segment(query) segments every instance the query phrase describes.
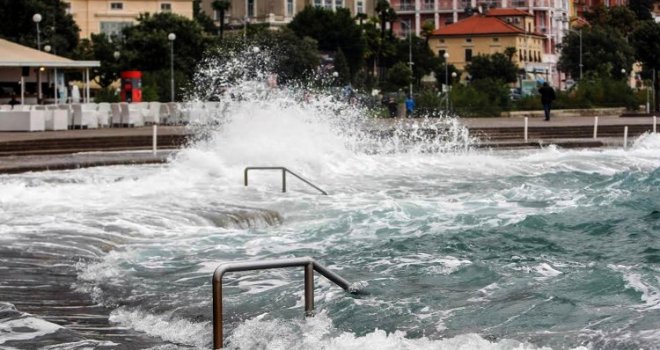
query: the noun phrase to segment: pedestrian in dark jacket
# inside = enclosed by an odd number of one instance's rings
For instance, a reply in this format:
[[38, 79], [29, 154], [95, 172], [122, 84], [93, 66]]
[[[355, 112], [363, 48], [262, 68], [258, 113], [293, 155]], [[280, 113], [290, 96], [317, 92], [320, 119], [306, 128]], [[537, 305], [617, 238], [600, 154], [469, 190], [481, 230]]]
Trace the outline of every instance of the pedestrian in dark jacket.
[[538, 91], [541, 96], [541, 100], [543, 107], [545, 115], [545, 121], [550, 121], [550, 113], [552, 101], [554, 101], [556, 98], [555, 92], [553, 88], [549, 86], [548, 82], [544, 82], [542, 86]]

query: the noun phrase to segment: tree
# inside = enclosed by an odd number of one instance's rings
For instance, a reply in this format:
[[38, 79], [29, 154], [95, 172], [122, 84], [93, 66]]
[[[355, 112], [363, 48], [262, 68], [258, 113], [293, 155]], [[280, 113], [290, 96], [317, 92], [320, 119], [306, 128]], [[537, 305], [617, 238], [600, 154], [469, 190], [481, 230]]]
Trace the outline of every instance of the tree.
[[219, 13], [218, 14], [220, 24], [219, 29], [219, 34], [221, 40], [223, 37], [225, 18], [225, 12], [230, 8], [231, 4], [229, 0], [214, 0], [212, 3], [212, 8]]
[[503, 53], [508, 58], [510, 62], [513, 62], [513, 58], [517, 52], [517, 49], [514, 47], [506, 47]]
[[418, 85], [420, 84], [422, 77], [431, 73], [435, 67], [441, 64], [441, 60], [435, 56], [429, 47], [426, 41], [416, 36], [409, 38], [395, 39], [396, 45], [396, 55], [384, 60], [385, 66], [391, 66], [398, 62], [409, 62], [410, 51], [412, 51], [413, 73], [414, 82]]
[[653, 7], [653, 0], [628, 0], [628, 8], [634, 12], [639, 20], [653, 20], [653, 15], [651, 14], [651, 10]]
[[[318, 43], [313, 39], [309, 37], [305, 37], [301, 40], [291, 29], [285, 27], [278, 31], [266, 30], [262, 30], [255, 34], [254, 41], [260, 47], [268, 48], [274, 52], [273, 59], [275, 60], [273, 68], [273, 72], [277, 74], [279, 83], [286, 83], [292, 81], [304, 81], [312, 77], [310, 73], [316, 70], [320, 63], [320, 55], [318, 49]], [[239, 42], [244, 42], [241, 38]]]
[[516, 65], [512, 63], [506, 55], [501, 53], [496, 53], [491, 55], [478, 55], [472, 58], [472, 60], [466, 67], [467, 72], [471, 75], [473, 81], [485, 79], [498, 80], [508, 83], [517, 82], [517, 69]]
[[87, 39], [81, 40], [75, 52], [76, 58], [86, 60], [100, 60], [101, 66], [93, 69], [94, 79], [102, 88], [106, 88], [119, 78], [119, 75], [122, 70], [121, 57], [118, 59], [114, 57], [114, 52], [120, 52], [117, 43], [117, 38], [114, 40], [102, 33], [100, 34], [91, 34], [91, 40]]
[[334, 66], [335, 70], [338, 74], [338, 80], [341, 85], [345, 85], [351, 82], [351, 77], [349, 68], [347, 63], [346, 58], [341, 49], [338, 50], [335, 56], [334, 62]]
[[201, 8], [201, 0], [193, 0], [193, 19], [201, 25], [205, 32], [210, 34], [216, 32], [216, 27], [212, 18], [207, 15]]
[[432, 35], [432, 34], [435, 29], [434, 23], [429, 21], [426, 21], [422, 24], [421, 29], [421, 34], [425, 39], [425, 43], [428, 45], [429, 40]]
[[[189, 81], [193, 77], [197, 64], [201, 59], [211, 39], [205, 36], [200, 25], [196, 22], [185, 17], [170, 13], [159, 13], [154, 15], [146, 14], [141, 14], [136, 25], [123, 29], [124, 40], [121, 53], [127, 68], [153, 72], [167, 72], [163, 75], [169, 76], [170, 59], [153, 59], [157, 58], [170, 58], [170, 43], [168, 39], [168, 34], [173, 33], [177, 35], [174, 44], [174, 62], [175, 76], [180, 72]], [[162, 99], [169, 96], [169, 86], [166, 84], [162, 86], [158, 85], [159, 90], [158, 94]], [[177, 86], [182, 86], [184, 82], [178, 81]]]
[[638, 20], [634, 12], [624, 6], [607, 7], [601, 4], [600, 6], [594, 7], [588, 12], [585, 13], [585, 17], [592, 26], [597, 26], [605, 28], [612, 28], [618, 30], [621, 35], [626, 37], [634, 30], [638, 23]]
[[[630, 40], [635, 50], [635, 57], [643, 63], [644, 70], [648, 72], [654, 72], [656, 75], [654, 80], [655, 82], [654, 89], [656, 93], [655, 101], [660, 101], [660, 77], [656, 74], [660, 73], [660, 23], [655, 23], [651, 21], [644, 21], [632, 34]], [[660, 111], [660, 104], [656, 102], [656, 111]]]
[[398, 62], [389, 69], [387, 73], [387, 82], [392, 90], [405, 89], [411, 83], [412, 73], [409, 66], [404, 62]]
[[453, 85], [457, 82], [452, 78], [452, 73], [456, 73], [457, 77], [460, 77], [460, 72], [455, 66], [451, 64], [445, 67], [445, 63], [441, 63], [436, 66], [433, 71], [438, 89], [442, 90], [442, 85]]
[[[582, 28], [582, 60], [584, 73], [591, 72], [596, 72], [601, 75], [611, 76], [619, 79], [623, 77], [620, 69], [625, 69], [629, 72], [632, 66], [634, 59], [634, 50], [617, 29], [596, 26]], [[577, 78], [580, 74], [580, 43], [579, 34], [575, 32], [571, 32], [564, 39], [558, 66], [561, 71], [568, 72], [572, 76]]]
[[360, 27], [356, 24], [351, 15], [349, 10], [344, 8], [339, 8], [334, 12], [330, 10], [319, 7], [307, 6], [291, 20], [288, 26], [301, 38], [308, 37], [315, 39], [318, 43], [320, 51], [335, 52], [341, 48], [345, 56], [352, 76], [362, 67], [365, 44]]
[[41, 32], [40, 36], [42, 47], [47, 44], [52, 47], [52, 52], [60, 56], [71, 57], [78, 44], [80, 30], [71, 15], [67, 14], [65, 4], [60, 0], [0, 0], [0, 37], [29, 47], [36, 48], [37, 44], [36, 26], [32, 19], [33, 15], [37, 13], [41, 14], [42, 18], [40, 25]]

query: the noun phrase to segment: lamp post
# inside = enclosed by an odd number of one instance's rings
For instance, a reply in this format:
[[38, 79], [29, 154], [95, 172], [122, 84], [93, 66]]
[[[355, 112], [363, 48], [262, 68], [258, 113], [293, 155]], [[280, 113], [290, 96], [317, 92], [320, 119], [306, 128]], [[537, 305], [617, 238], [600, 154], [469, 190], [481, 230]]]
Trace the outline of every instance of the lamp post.
[[[35, 22], [36, 26], [37, 36], [37, 47], [40, 52], [41, 50], [40, 31], [40, 27], [39, 23], [42, 21], [42, 17], [39, 13], [35, 13], [32, 18], [33, 22]], [[38, 87], [37, 104], [40, 104], [42, 99], [41, 75], [41, 70], [37, 70], [37, 83]]]
[[449, 96], [448, 71], [448, 60], [449, 56], [448, 52], [445, 52], [443, 56], [445, 65], [445, 84], [447, 87], [447, 97], [446, 110], [446, 114], [448, 114], [449, 110]]
[[409, 64], [411, 75], [411, 79], [409, 87], [409, 93], [411, 99], [413, 95], [413, 64], [414, 64], [412, 60], [412, 30], [411, 23], [402, 21], [401, 24], [406, 26], [408, 28], [409, 48]]
[[[53, 84], [54, 90], [54, 94], [53, 92], [54, 99], [54, 103], [57, 104], [58, 102], [58, 79], [57, 74], [58, 76], [57, 68], [55, 67], [53, 72], [54, 80], [54, 86]], [[43, 50], [49, 53], [50, 53], [52, 49], [50, 45], [45, 45]]]
[[621, 73], [623, 77], [624, 81], [626, 84], [627, 85], [628, 83], [626, 75], [626, 70], [627, 69], [623, 68], [621, 69]]
[[171, 84], [171, 101], [174, 102], [175, 100], [175, 90], [174, 71], [173, 67], [174, 47], [174, 42], [177, 36], [173, 33], [169, 33], [168, 38], [168, 39], [170, 43], [170, 62]]
[[450, 96], [450, 92], [453, 87], [453, 85], [456, 81], [457, 74], [456, 72], [452, 72], [451, 75], [452, 79], [452, 83], [449, 87], [448, 94], [448, 102], [449, 104]]

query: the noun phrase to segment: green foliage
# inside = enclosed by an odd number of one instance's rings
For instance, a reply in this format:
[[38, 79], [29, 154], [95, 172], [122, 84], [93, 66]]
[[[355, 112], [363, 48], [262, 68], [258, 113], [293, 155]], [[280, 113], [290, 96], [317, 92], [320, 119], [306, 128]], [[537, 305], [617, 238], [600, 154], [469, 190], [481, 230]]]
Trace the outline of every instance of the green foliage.
[[654, 16], [650, 13], [653, 6], [653, 0], [628, 0], [628, 8], [634, 12], [639, 20], [652, 20]]
[[[660, 23], [655, 23], [650, 21], [646, 21], [639, 26], [632, 34], [630, 40], [635, 49], [635, 57], [642, 62], [644, 70], [648, 73], [653, 72], [660, 73]], [[655, 83], [656, 101], [660, 101], [660, 78], [656, 76]], [[660, 112], [660, 104], [656, 104], [656, 110]], [[651, 79], [653, 78], [651, 73]]]
[[73, 52], [78, 44], [80, 28], [75, 24], [72, 16], [66, 13], [65, 4], [60, 0], [0, 0], [0, 37], [33, 48], [37, 48], [37, 38], [36, 25], [32, 19], [34, 14], [39, 13], [42, 17], [40, 24], [40, 36], [42, 48], [46, 45], [53, 47], [51, 52], [64, 57], [73, 57]]
[[293, 31], [287, 28], [282, 28], [280, 31], [274, 31], [266, 30], [257, 34], [254, 40], [260, 45], [271, 49], [274, 53], [274, 70], [278, 75], [280, 83], [305, 80], [310, 78], [310, 73], [317, 69], [320, 63], [320, 55], [317, 48], [318, 44], [313, 38], [306, 37], [301, 40]]
[[347, 63], [346, 58], [341, 49], [339, 49], [335, 57], [334, 62], [334, 66], [335, 70], [338, 74], [338, 81], [342, 86], [347, 84], [351, 82], [351, 76], [349, 68]]
[[[171, 78], [169, 69], [166, 69], [158, 71], [149, 71], [143, 72], [142, 85], [142, 97], [143, 101], [148, 102], [154, 101], [167, 102], [171, 101]], [[186, 97], [185, 91], [190, 91], [190, 82], [182, 71], [174, 71], [175, 87], [175, 95], [176, 100], [181, 100]]]
[[436, 79], [436, 84], [438, 89], [442, 89], [442, 87], [446, 82], [448, 85], [452, 85], [456, 82], [452, 77], [452, 73], [456, 73], [457, 76], [456, 81], [460, 75], [460, 71], [452, 64], [450, 64], [446, 67], [444, 63], [437, 65], [433, 71]]
[[[631, 46], [617, 29], [596, 26], [582, 28], [582, 52], [583, 72], [596, 72], [602, 76], [611, 76], [615, 78], [624, 78], [621, 69], [625, 69], [629, 72], [634, 61], [633, 49]], [[578, 32], [572, 32], [564, 38], [560, 59], [558, 63], [558, 67], [561, 71], [569, 72], [572, 77], [579, 77], [580, 47], [580, 41]]]
[[107, 102], [109, 103], [120, 102], [120, 96], [117, 90], [113, 88], [109, 87], [105, 87], [98, 90], [94, 99], [95, 103]]
[[[637, 109], [640, 103], [639, 98], [632, 89], [631, 90], [623, 79], [600, 78], [590, 75], [580, 84], [579, 88], [564, 92], [556, 91], [557, 98], [553, 103], [553, 109], [569, 109], [619, 107], [625, 107], [632, 110]], [[537, 110], [541, 108], [541, 101], [538, 95], [523, 97], [522, 99], [513, 103], [512, 110]]]
[[330, 51], [334, 52], [341, 48], [346, 58], [351, 74], [355, 73], [362, 67], [365, 45], [360, 28], [352, 18], [349, 10], [344, 8], [339, 8], [335, 11], [319, 7], [308, 6], [295, 16], [288, 26], [301, 38], [308, 37], [315, 39], [318, 43], [320, 51]]
[[635, 13], [624, 6], [607, 7], [603, 5], [592, 7], [590, 11], [585, 13], [585, 17], [589, 23], [593, 26], [605, 27], [616, 30], [623, 36], [626, 37], [634, 30], [637, 25], [638, 21]]
[[414, 83], [419, 87], [422, 77], [429, 74], [441, 63], [440, 59], [436, 57], [429, 47], [426, 41], [416, 36], [412, 36], [411, 38], [407, 37], [393, 40], [396, 44], [396, 56], [393, 56], [390, 60], [385, 59], [384, 64], [389, 67], [398, 62], [403, 62], [407, 63], [409, 60], [411, 50], [412, 52]]
[[507, 84], [499, 80], [490, 79], [486, 78], [475, 81], [469, 85], [457, 85], [452, 87], [451, 96], [452, 105], [457, 114], [464, 117], [492, 117], [499, 116], [502, 111], [508, 108], [509, 102]]
[[496, 53], [491, 55], [478, 55], [472, 58], [472, 61], [466, 66], [466, 70], [471, 76], [473, 81], [488, 79], [493, 80], [500, 80], [508, 83], [517, 82], [517, 68], [505, 54], [500, 53]]
[[391, 67], [387, 72], [387, 77], [386, 82], [388, 86], [388, 91], [394, 91], [407, 88], [411, 82], [412, 73], [410, 69], [409, 65], [403, 62], [398, 62]]
[[201, 4], [202, 0], [193, 0], [193, 18], [203, 29], [206, 33], [211, 34], [216, 33], [216, 27], [214, 22], [212, 18], [205, 13], [201, 8]]
[[227, 10], [231, 7], [231, 2], [228, 0], [214, 0], [211, 4], [213, 9], [218, 13], [220, 25], [219, 28], [219, 34], [221, 40], [223, 38], [225, 19], [225, 14]]
[[418, 93], [416, 100], [416, 109], [415, 114], [418, 116], [433, 116], [437, 115], [439, 111], [445, 108], [444, 103], [442, 98], [435, 89], [425, 89]]
[[119, 78], [119, 75], [122, 69], [121, 56], [118, 60], [114, 56], [115, 51], [121, 53], [119, 45], [104, 34], [91, 34], [91, 40], [85, 39], [81, 40], [74, 54], [80, 59], [89, 60], [100, 60], [101, 66], [93, 69], [94, 76], [94, 80], [103, 88], [107, 87]]

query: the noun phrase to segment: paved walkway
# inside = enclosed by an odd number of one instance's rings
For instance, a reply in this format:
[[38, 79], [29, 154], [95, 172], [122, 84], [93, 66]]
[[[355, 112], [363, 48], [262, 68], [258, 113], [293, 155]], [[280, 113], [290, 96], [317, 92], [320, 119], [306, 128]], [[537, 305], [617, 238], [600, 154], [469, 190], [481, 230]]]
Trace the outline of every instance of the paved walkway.
[[[47, 139], [68, 139], [73, 138], [96, 137], [134, 136], [141, 136], [152, 135], [153, 129], [150, 125], [145, 127], [127, 128], [106, 128], [78, 130], [51, 131], [35, 132], [0, 132], [0, 142], [27, 141], [33, 140], [36, 141]], [[185, 127], [181, 126], [158, 126], [157, 131], [158, 135], [185, 135], [187, 132]]]

